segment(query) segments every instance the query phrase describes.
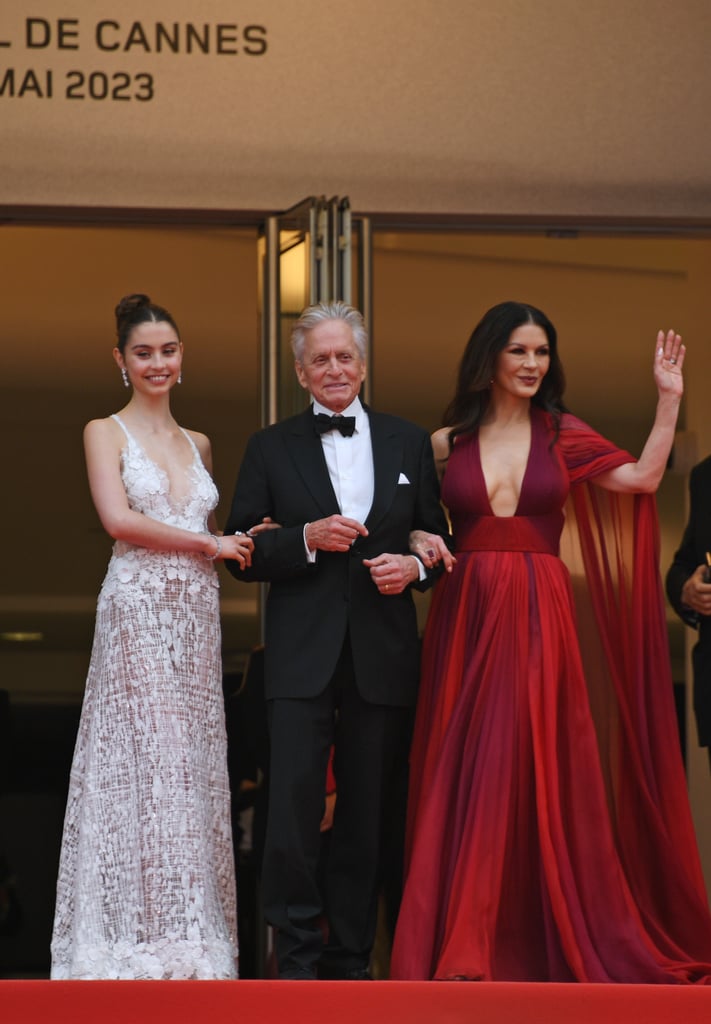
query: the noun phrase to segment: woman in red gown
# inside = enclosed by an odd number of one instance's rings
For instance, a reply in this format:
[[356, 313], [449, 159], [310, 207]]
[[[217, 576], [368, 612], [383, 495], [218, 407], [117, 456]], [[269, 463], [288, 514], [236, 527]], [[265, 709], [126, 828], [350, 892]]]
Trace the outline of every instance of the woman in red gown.
[[[422, 683], [412, 755], [405, 890], [393, 948], [391, 978], [407, 979], [677, 983], [711, 981], [711, 924], [689, 808], [677, 730], [658, 562], [658, 534], [654, 497], [671, 449], [683, 385], [684, 345], [673, 331], [658, 334], [654, 363], [658, 400], [655, 423], [637, 462], [564, 410], [564, 380], [554, 327], [542, 311], [510, 301], [490, 310], [473, 332], [460, 366], [457, 390], [432, 445], [443, 473], [442, 496], [451, 516], [456, 563], [435, 588], [424, 641]], [[430, 566], [441, 554], [433, 537], [412, 538], [418, 553]], [[572, 575], [560, 556], [562, 535], [565, 549], [582, 567]]]

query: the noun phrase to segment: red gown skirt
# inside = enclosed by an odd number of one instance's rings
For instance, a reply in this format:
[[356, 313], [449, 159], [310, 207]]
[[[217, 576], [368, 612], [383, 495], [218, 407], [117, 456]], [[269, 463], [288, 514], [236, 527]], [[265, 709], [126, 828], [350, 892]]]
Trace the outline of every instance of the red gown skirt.
[[[631, 458], [566, 414], [557, 440], [548, 416], [534, 409], [531, 452], [515, 517], [494, 517], [487, 498], [476, 436], [459, 439], [449, 461], [442, 494], [452, 518], [457, 564], [435, 587], [424, 640], [422, 682], [412, 754], [405, 890], [390, 963], [392, 978], [667, 983], [711, 980], [711, 924], [688, 805], [676, 726], [662, 599], [655, 556], [656, 524], [652, 501], [638, 501], [626, 520], [615, 499], [583, 484], [586, 479]], [[568, 497], [568, 516], [578, 527], [578, 551], [588, 577], [580, 592], [586, 607], [578, 613], [571, 575], [558, 553]], [[595, 638], [585, 637], [590, 662], [584, 666], [578, 633], [595, 627]]]

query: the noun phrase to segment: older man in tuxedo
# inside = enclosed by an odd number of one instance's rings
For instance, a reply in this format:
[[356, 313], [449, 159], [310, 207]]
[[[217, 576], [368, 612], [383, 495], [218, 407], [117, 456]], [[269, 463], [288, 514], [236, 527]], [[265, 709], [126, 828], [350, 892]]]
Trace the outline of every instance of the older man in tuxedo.
[[[227, 563], [236, 578], [270, 582], [266, 611], [265, 684], [271, 740], [268, 823], [262, 875], [265, 915], [275, 928], [279, 977], [369, 979], [369, 961], [375, 934], [383, 814], [393, 758], [416, 697], [419, 674], [419, 645], [412, 587], [427, 588], [432, 574], [409, 550], [410, 531], [423, 530], [440, 549], [446, 529], [429, 438], [424, 430], [396, 417], [371, 411], [358, 398], [366, 370], [366, 333], [361, 315], [353, 308], [337, 301], [305, 309], [292, 333], [297, 378], [314, 400], [306, 411], [252, 435], [240, 470], [226, 532], [244, 530], [267, 517], [280, 527], [257, 534], [250, 570]], [[323, 886], [317, 876], [327, 763], [332, 745], [338, 794]], [[327, 924], [325, 945], [321, 926], [324, 914]]]

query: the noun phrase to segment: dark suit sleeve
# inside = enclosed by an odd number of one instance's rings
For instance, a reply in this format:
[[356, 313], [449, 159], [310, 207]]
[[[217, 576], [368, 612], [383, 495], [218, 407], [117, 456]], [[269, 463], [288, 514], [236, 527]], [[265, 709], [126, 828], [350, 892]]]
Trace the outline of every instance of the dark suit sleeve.
[[276, 505], [270, 480], [270, 465], [274, 472], [274, 458], [270, 459], [268, 432], [262, 431], [252, 436], [248, 443], [239, 473], [225, 530], [226, 535], [239, 530], [245, 531], [258, 524], [267, 516], [282, 524], [280, 528], [267, 531], [256, 536], [251, 568], [241, 569], [239, 563], [233, 560], [225, 560], [224, 565], [235, 578], [248, 582], [258, 581], [269, 582], [286, 579], [313, 571], [313, 565], [307, 560], [303, 537], [304, 523], [288, 523], [283, 513]]
[[699, 618], [697, 613], [683, 604], [681, 600], [681, 592], [686, 581], [703, 561], [703, 553], [699, 550], [698, 539], [705, 532], [702, 528], [701, 518], [711, 524], [711, 497], [703, 486], [703, 475], [708, 476], [711, 464], [706, 462], [692, 469], [689, 483], [690, 495], [690, 507], [689, 518], [679, 548], [676, 552], [666, 577], [666, 589], [668, 598], [675, 611], [687, 625], [698, 628]]

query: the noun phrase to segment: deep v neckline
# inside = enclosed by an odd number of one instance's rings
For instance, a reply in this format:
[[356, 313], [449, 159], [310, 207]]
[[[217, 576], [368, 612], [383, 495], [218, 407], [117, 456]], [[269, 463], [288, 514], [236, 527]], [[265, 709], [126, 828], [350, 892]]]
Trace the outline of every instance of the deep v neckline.
[[534, 409], [531, 409], [530, 420], [530, 441], [524, 469], [521, 479], [515, 510], [511, 515], [500, 515], [494, 512], [491, 502], [485, 474], [483, 468], [481, 457], [479, 430], [474, 435], [476, 469], [479, 475], [482, 492], [484, 496], [489, 515], [495, 518], [504, 519], [512, 519], [520, 514], [520, 509], [531, 465], [536, 435]]
[[[113, 418], [117, 421], [124, 431], [127, 438], [140, 452], [142, 456], [156, 471], [164, 483], [166, 496], [174, 507], [178, 508], [184, 506], [192, 496], [192, 491], [189, 486], [184, 495], [175, 497], [171, 484], [171, 477], [162, 465], [149, 455], [145, 447], [128, 428], [118, 414], [113, 414]], [[178, 428], [187, 440], [192, 452], [192, 461], [185, 467], [184, 474], [186, 478], [195, 477], [199, 470], [200, 456], [195, 444], [185, 429], [178, 424]]]

